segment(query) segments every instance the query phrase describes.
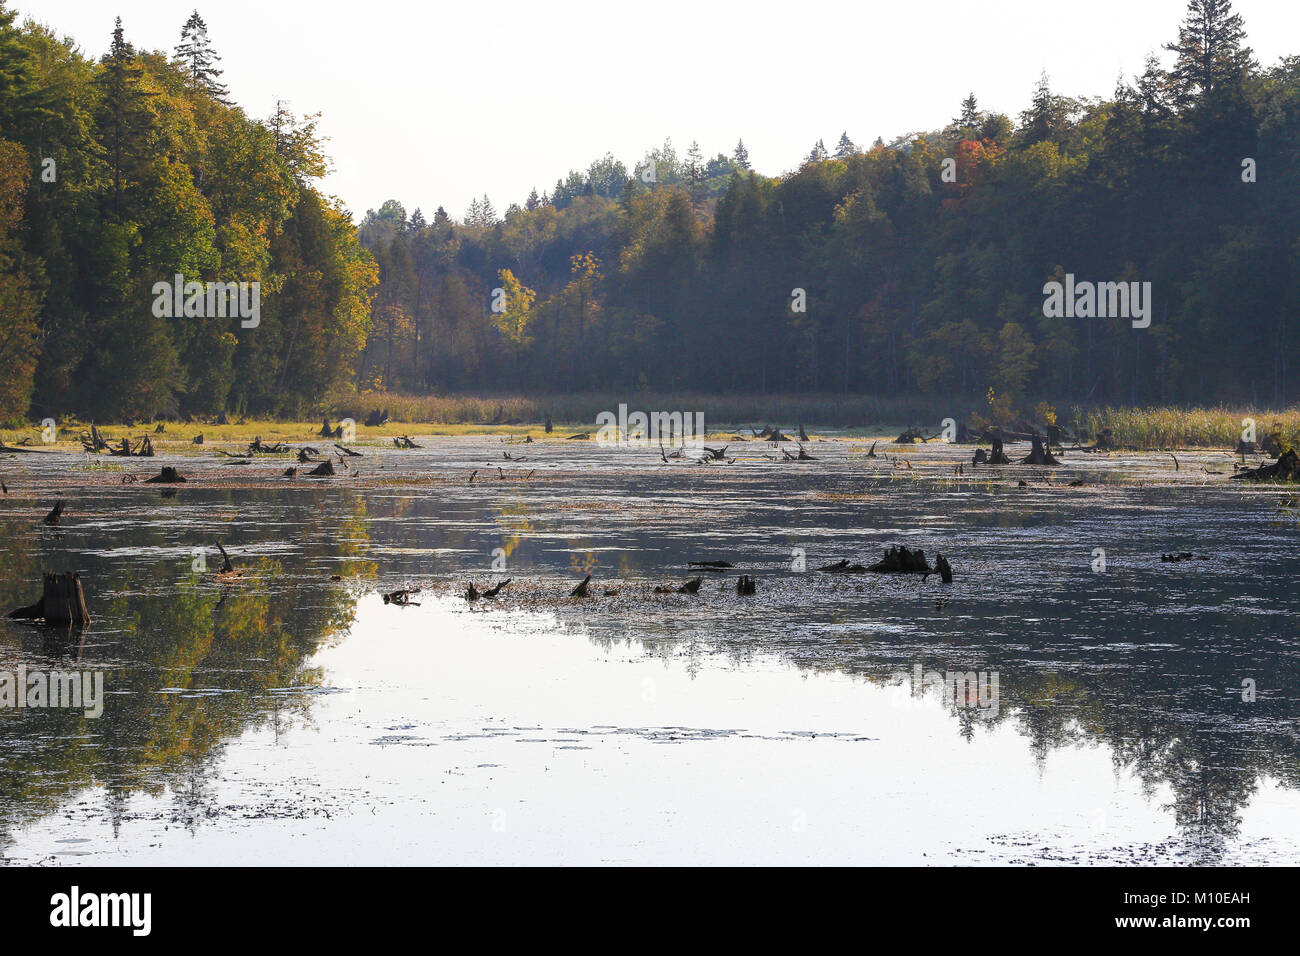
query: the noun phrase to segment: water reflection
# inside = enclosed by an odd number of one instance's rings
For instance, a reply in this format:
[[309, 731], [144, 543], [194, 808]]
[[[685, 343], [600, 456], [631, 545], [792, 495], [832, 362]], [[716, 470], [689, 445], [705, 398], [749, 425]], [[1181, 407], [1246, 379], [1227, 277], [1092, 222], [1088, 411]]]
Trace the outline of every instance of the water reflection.
[[[761, 468], [675, 473], [593, 467], [529, 485], [507, 481], [425, 487], [248, 489], [185, 488], [169, 499], [139, 488], [84, 490], [57, 532], [35, 526], [32, 504], [0, 511], [0, 598], [5, 609], [27, 603], [43, 569], [81, 570], [96, 623], [82, 634], [0, 624], [0, 668], [78, 666], [103, 670], [110, 703], [97, 721], [63, 709], [0, 715], [0, 847], [10, 845], [15, 828], [61, 810], [90, 788], [99, 788], [118, 823], [133, 794], [169, 795], [175, 822], [197, 829], [214, 810], [213, 782], [226, 748], [252, 729], [283, 733], [312, 722], [313, 700], [331, 683], [312, 655], [347, 636], [361, 590], [496, 575], [544, 582], [557, 596], [588, 572], [621, 593], [598, 604], [554, 605], [563, 626], [580, 625], [597, 649], [633, 646], [696, 675], [712, 661], [743, 668], [760, 656], [776, 655], [808, 674], [843, 673], [862, 681], [864, 694], [895, 694], [914, 669], [998, 674], [996, 707], [949, 704], [952, 732], [974, 746], [1001, 728], [1014, 728], [1040, 768], [1060, 749], [1100, 746], [1169, 815], [1189, 862], [1219, 862], [1241, 833], [1243, 814], [1265, 778], [1298, 787], [1296, 614], [1300, 611], [1300, 572], [1291, 502], [1214, 488], [1113, 487], [1088, 495], [1038, 488], [1021, 493], [987, 481], [945, 482], [862, 475], [857, 465], [832, 459], [822, 472], [793, 474]], [[952, 555], [958, 577], [951, 589], [898, 578], [821, 576], [792, 569], [791, 551], [803, 549], [810, 567], [843, 557], [866, 557], [897, 541]], [[698, 598], [647, 595], [653, 585], [682, 580], [690, 560], [726, 559], [759, 576], [759, 595], [738, 599], [727, 576], [710, 577]], [[227, 586], [191, 569], [193, 550], [220, 539], [248, 574]], [[1165, 565], [1158, 556], [1169, 549], [1207, 553], [1207, 560]], [[1096, 573], [1091, 557], [1098, 546], [1108, 551], [1108, 570]], [[449, 473], [476, 458], [467, 451], [446, 467]]]

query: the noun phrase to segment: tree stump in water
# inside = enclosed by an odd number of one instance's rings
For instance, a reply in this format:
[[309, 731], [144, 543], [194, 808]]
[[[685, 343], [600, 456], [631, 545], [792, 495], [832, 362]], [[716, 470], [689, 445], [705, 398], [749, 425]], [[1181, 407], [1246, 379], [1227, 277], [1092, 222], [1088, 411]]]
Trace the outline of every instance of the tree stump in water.
[[1255, 481], [1268, 480], [1300, 482], [1300, 459], [1297, 455], [1296, 451], [1292, 449], [1282, 454], [1274, 464], [1251, 470], [1244, 470], [1237, 474], [1230, 476], [1230, 479]]
[[927, 561], [922, 549], [911, 550], [903, 546], [891, 546], [885, 553], [881, 561], [866, 570], [876, 573], [917, 573], [928, 575], [934, 572]]
[[146, 480], [145, 483], [154, 483], [169, 484], [184, 483], [188, 480], [178, 474], [174, 466], [163, 466], [159, 475]]
[[1036, 435], [1031, 438], [1032, 446], [1031, 453], [1020, 461], [1021, 464], [1030, 464], [1042, 466], [1055, 466], [1061, 463], [1051, 454], [1050, 447], [1045, 447], [1043, 439]]
[[331, 461], [327, 459], [314, 469], [305, 473], [305, 477], [334, 477], [336, 473]]
[[8, 618], [20, 620], [34, 620], [43, 619], [46, 624], [65, 627], [87, 625], [92, 622], [85, 604], [79, 573], [54, 574], [46, 572], [43, 581], [43, 593], [41, 599], [31, 605], [9, 612]]
[[992, 453], [987, 453], [982, 449], [977, 449], [973, 458], [973, 465], [985, 464], [996, 465], [1010, 464], [1010, 461], [1003, 451], [1003, 443], [1001, 438], [992, 438]]

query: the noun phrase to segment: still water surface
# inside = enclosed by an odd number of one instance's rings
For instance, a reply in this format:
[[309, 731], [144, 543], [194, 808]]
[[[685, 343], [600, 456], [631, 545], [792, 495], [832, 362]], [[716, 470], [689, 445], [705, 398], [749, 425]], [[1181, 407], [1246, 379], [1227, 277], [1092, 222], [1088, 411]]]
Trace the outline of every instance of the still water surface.
[[[314, 485], [272, 479], [286, 464], [244, 470], [186, 458], [176, 462], [194, 480], [169, 497], [70, 455], [0, 461], [11, 495], [0, 500], [0, 596], [5, 610], [32, 601], [41, 570], [81, 570], [95, 624], [78, 636], [0, 622], [0, 670], [83, 667], [105, 672], [105, 713], [0, 710], [0, 859], [25, 863], [1021, 863], [1300, 863], [1300, 517], [1280, 491], [1229, 487], [1227, 455], [1118, 457], [1070, 456], [1049, 482], [1038, 468], [1004, 469], [1010, 480], [951, 474], [968, 449], [917, 447], [900, 470], [851, 442], [814, 442], [815, 463], [775, 463], [769, 445], [733, 445], [733, 466], [666, 465], [652, 451], [467, 438], [423, 440], [424, 451], [368, 450], [358, 477]], [[957, 579], [818, 575], [813, 569], [844, 557], [869, 564], [892, 542], [946, 554]], [[737, 597], [733, 573], [708, 575], [699, 595], [652, 595], [654, 585], [682, 582], [690, 560], [726, 560], [759, 578], [757, 596]], [[193, 570], [194, 550], [221, 540], [248, 575], [226, 585]], [[913, 683], [915, 673], [973, 672], [984, 697], [966, 701]], [[500, 600], [469, 605], [458, 593], [471, 578], [481, 586], [512, 577]], [[586, 602], [561, 598], [589, 570], [605, 595]], [[40, 526], [55, 484], [69, 505], [63, 526]], [[381, 592], [418, 584], [417, 607], [385, 605]], [[1167, 551], [1189, 551], [1206, 559], [1162, 563]]]

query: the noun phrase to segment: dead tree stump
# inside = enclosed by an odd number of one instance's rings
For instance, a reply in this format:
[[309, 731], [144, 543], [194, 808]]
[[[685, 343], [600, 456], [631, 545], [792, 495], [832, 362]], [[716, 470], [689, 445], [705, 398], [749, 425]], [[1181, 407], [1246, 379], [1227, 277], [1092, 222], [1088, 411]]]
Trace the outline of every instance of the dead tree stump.
[[16, 609], [7, 615], [10, 619], [25, 620], [42, 620], [49, 625], [66, 627], [87, 625], [92, 622], [85, 604], [79, 573], [47, 573], [43, 576], [43, 593], [41, 599], [28, 606]]

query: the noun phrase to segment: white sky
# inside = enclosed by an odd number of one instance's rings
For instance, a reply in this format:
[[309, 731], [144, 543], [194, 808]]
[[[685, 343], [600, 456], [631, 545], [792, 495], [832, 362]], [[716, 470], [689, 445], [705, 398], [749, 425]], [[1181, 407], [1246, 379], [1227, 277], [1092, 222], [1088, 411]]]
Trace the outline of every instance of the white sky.
[[[499, 212], [609, 151], [630, 166], [669, 136], [681, 155], [695, 139], [707, 155], [730, 151], [742, 136], [757, 170], [772, 175], [795, 167], [819, 137], [832, 149], [843, 129], [860, 145], [942, 125], [958, 113], [961, 98], [974, 89], [983, 108], [1015, 115], [1024, 109], [1041, 70], [1047, 69], [1055, 92], [1076, 96], [1110, 95], [1120, 72], [1137, 73], [1148, 53], [1175, 39], [1186, 0], [853, 0], [776, 3], [705, 0], [517, 2], [513, 0], [366, 0], [362, 3], [197, 0], [235, 101], [256, 117], [268, 116], [280, 97], [298, 114], [320, 112], [336, 169], [323, 186], [343, 199], [358, 217], [390, 197], [430, 214], [440, 204], [459, 219], [473, 197], [487, 192]], [[108, 47], [114, 16], [122, 16], [128, 39], [139, 48], [172, 49], [196, 0], [10, 0], [10, 6], [73, 37], [87, 55], [100, 56]], [[1300, 50], [1300, 5], [1293, 0], [1235, 0], [1256, 56], [1265, 66]]]

